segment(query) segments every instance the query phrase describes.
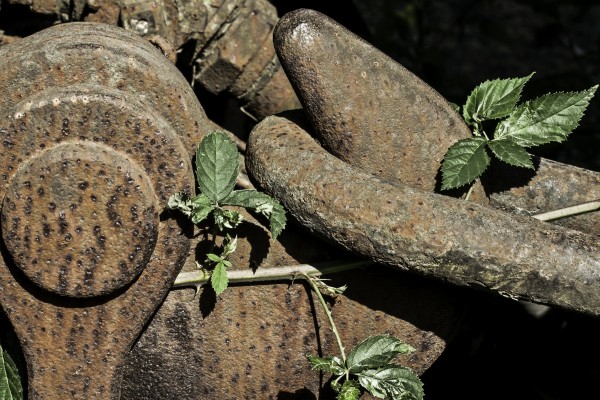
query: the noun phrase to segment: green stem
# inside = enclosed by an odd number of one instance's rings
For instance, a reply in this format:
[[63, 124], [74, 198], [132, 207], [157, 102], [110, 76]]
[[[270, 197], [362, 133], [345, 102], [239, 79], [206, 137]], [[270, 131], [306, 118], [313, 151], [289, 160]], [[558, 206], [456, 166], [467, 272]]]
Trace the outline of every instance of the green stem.
[[477, 180], [475, 180], [471, 185], [468, 190], [465, 196], [464, 200], [469, 200], [470, 197], [472, 193], [477, 182]]
[[542, 221], [552, 221], [558, 219], [577, 215], [596, 211], [600, 210], [600, 200], [584, 203], [573, 206], [551, 211], [538, 214], [532, 216], [532, 217]]
[[[345, 366], [346, 361], [346, 357], [344, 347], [342, 343], [341, 338], [338, 332], [334, 321], [328, 306], [323, 297], [317, 285], [314, 280], [317, 278], [306, 275], [305, 276], [308, 282], [311, 286], [313, 290], [316, 294], [327, 316], [332, 330], [336, 338], [337, 342], [340, 352], [342, 360]], [[349, 379], [348, 375], [346, 379]]]
[[[227, 275], [229, 283], [242, 283], [276, 281], [300, 279], [305, 279], [343, 271], [368, 266], [374, 264], [374, 262], [365, 260], [359, 261], [338, 261], [316, 266], [304, 264], [266, 268], [260, 268], [255, 271], [249, 270], [228, 270]], [[194, 270], [196, 271], [181, 272], [177, 277], [172, 287], [174, 289], [188, 287], [197, 287], [208, 282], [210, 278], [210, 272], [203, 270]]]

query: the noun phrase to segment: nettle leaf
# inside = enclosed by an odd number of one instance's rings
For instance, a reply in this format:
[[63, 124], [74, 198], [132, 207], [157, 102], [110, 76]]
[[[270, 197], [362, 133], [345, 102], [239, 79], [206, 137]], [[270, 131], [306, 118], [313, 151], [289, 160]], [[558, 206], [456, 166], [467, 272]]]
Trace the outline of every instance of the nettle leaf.
[[225, 133], [217, 131], [209, 134], [203, 139], [198, 147], [196, 154], [196, 175], [200, 191], [210, 199], [214, 203], [218, 203], [232, 192], [239, 169], [239, 157], [236, 145]]
[[207, 256], [207, 261], [218, 263], [223, 261], [223, 258], [220, 256], [213, 253], [208, 253]]
[[226, 268], [224, 262], [218, 262], [215, 266], [213, 271], [211, 275], [211, 285], [218, 296], [226, 289], [228, 285], [228, 281]]
[[523, 147], [530, 147], [552, 142], [563, 142], [577, 126], [598, 86], [598, 84], [590, 89], [578, 92], [558, 93], [547, 94], [536, 99], [525, 103], [516, 108], [507, 119], [498, 124], [494, 135], [495, 139], [508, 138]]
[[215, 208], [214, 204], [211, 201], [206, 195], [202, 194], [193, 198], [191, 201], [192, 206], [191, 219], [194, 224], [197, 224], [206, 219]]
[[497, 157], [502, 161], [514, 166], [523, 167], [533, 169], [534, 166], [531, 160], [531, 155], [521, 146], [509, 139], [501, 139], [488, 142], [488, 146]]
[[475, 122], [480, 122], [485, 120], [502, 118], [508, 116], [512, 111], [519, 99], [524, 86], [533, 75], [533, 73], [523, 78], [497, 79], [484, 82], [477, 86], [470, 94], [463, 108], [463, 117], [468, 124]]
[[442, 166], [442, 190], [456, 188], [472, 182], [482, 174], [490, 163], [490, 158], [485, 149], [488, 140], [482, 137], [474, 137], [472, 138], [464, 139], [457, 142], [450, 147], [444, 158]]
[[235, 228], [241, 223], [243, 219], [242, 215], [235, 211], [226, 209], [216, 208], [214, 214], [214, 219], [215, 223], [220, 231], [222, 231], [226, 228], [231, 229]]
[[358, 381], [354, 380], [346, 380], [339, 388], [338, 396], [337, 394], [336, 399], [339, 400], [358, 400], [360, 396], [360, 385]]
[[184, 215], [189, 216], [192, 214], [193, 209], [193, 205], [190, 197], [186, 193], [180, 192], [169, 197], [167, 205], [169, 209], [177, 210], [181, 211]]
[[236, 190], [222, 200], [222, 205], [239, 206], [253, 210], [264, 215], [269, 219], [270, 229], [273, 239], [276, 239], [286, 226], [286, 214], [284, 208], [277, 200], [266, 194], [253, 190]]
[[383, 368], [375, 370], [366, 370], [357, 375], [361, 385], [374, 396], [380, 398], [401, 399], [422, 400], [424, 396], [423, 385], [418, 376], [409, 369], [398, 365], [390, 365]]
[[365, 339], [354, 347], [348, 356], [347, 360], [347, 364], [349, 372], [355, 374], [366, 369], [375, 369], [383, 367], [393, 360], [398, 354], [407, 354], [413, 352], [414, 348], [392, 336], [388, 335], [377, 335]]
[[19, 373], [17, 366], [6, 348], [2, 348], [4, 344], [0, 343], [0, 399], [5, 400], [23, 400], [23, 390]]
[[336, 375], [341, 375], [345, 374], [345, 369], [341, 360], [337, 357], [332, 357], [322, 358], [310, 355], [306, 355], [311, 364], [311, 369], [321, 371], [327, 372]]

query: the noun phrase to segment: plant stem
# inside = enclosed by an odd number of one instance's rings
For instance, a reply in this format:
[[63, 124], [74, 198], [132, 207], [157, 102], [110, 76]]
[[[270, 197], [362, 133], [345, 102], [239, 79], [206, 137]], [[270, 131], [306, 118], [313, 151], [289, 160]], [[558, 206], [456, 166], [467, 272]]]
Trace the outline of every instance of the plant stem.
[[475, 180], [471, 185], [468, 190], [465, 196], [464, 200], [469, 200], [470, 197], [472, 193], [477, 182], [477, 180]]
[[[260, 268], [255, 271], [249, 270], [227, 270], [227, 276], [230, 284], [237, 283], [262, 282], [301, 279], [307, 279], [311, 277], [318, 277], [327, 274], [368, 266], [374, 264], [374, 262], [365, 260], [359, 261], [338, 261], [316, 266], [304, 264], [266, 268]], [[174, 289], [188, 287], [197, 287], [208, 282], [210, 278], [210, 272], [203, 270], [195, 270], [197, 271], [182, 272], [178, 275], [172, 287]]]
[[573, 206], [551, 211], [538, 214], [532, 216], [532, 217], [542, 221], [552, 221], [558, 219], [577, 215], [591, 212], [600, 210], [600, 200], [584, 203]]
[[[337, 342], [340, 352], [342, 360], [345, 366], [346, 361], [346, 357], [344, 347], [332, 316], [328, 306], [323, 297], [315, 281], [316, 277], [307, 275], [305, 276], [308, 282], [311, 286], [313, 290], [316, 294], [327, 316], [332, 330], [336, 338]], [[345, 378], [348, 379], [349, 375]]]

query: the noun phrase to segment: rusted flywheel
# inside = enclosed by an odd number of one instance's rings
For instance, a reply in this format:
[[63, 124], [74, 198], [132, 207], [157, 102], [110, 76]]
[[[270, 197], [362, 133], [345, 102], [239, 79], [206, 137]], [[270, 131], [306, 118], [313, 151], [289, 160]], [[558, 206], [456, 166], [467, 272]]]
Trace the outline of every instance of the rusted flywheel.
[[112, 26], [87, 23], [73, 23], [53, 27], [0, 49], [0, 144], [0, 183], [2, 238], [0, 269], [0, 301], [20, 340], [27, 361], [30, 399], [117, 399], [120, 391], [120, 372], [126, 354], [148, 319], [165, 295], [188, 251], [189, 244], [176, 221], [160, 217], [169, 195], [176, 191], [192, 191], [193, 177], [189, 154], [195, 144], [208, 129], [209, 123], [188, 84], [175, 67], [153, 46], [139, 37]]

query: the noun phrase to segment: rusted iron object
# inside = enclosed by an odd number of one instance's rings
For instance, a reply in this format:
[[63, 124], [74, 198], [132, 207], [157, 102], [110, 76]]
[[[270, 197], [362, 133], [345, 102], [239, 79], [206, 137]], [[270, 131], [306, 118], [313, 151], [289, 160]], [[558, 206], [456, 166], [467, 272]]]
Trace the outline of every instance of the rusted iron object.
[[[259, 186], [281, 201], [286, 209], [306, 228], [335, 242], [356, 253], [367, 256], [378, 262], [459, 285], [485, 289], [507, 297], [542, 303], [600, 316], [600, 247], [596, 238], [581, 232], [488, 208], [474, 203], [413, 188], [401, 183], [389, 184], [336, 158], [319, 146], [306, 130], [306, 123], [299, 123], [289, 112], [287, 117], [269, 117], [255, 127], [250, 136], [246, 161], [248, 170]], [[293, 151], [298, 156], [289, 158]]]
[[27, 363], [29, 399], [119, 399], [121, 372], [128, 352], [147, 321], [165, 296], [188, 252], [189, 244], [176, 220], [161, 215], [169, 195], [177, 191], [192, 191], [193, 176], [189, 153], [209, 125], [193, 93], [180, 73], [148, 42], [120, 28], [100, 24], [75, 23], [55, 26], [0, 49], [1, 74], [0, 79], [0, 136], [3, 150], [0, 154], [0, 192], [2, 199], [2, 260], [0, 264], [0, 302], [20, 340]]
[[179, 66], [192, 66], [194, 70], [193, 80], [214, 94], [226, 92], [235, 97], [246, 110], [259, 119], [284, 110], [299, 108], [299, 103], [278, 61], [272, 42], [272, 30], [278, 19], [276, 9], [266, 0], [194, 0], [185, 2], [130, 0], [119, 1], [111, 0], [79, 0], [68, 2], [61, 0], [9, 0], [9, 3], [27, 4], [35, 13], [54, 16], [57, 21], [88, 21], [119, 25], [142, 36], [162, 37], [178, 50], [180, 55]]
[[[300, 399], [318, 397], [329, 385], [311, 368], [305, 354], [335, 355], [338, 350], [324, 313], [309, 286], [298, 279], [291, 281], [230, 285], [217, 301], [209, 288], [204, 288], [195, 300], [193, 290], [177, 290], [170, 292], [133, 349], [124, 373], [122, 399], [260, 399], [284, 397]], [[336, 286], [349, 285], [345, 294], [331, 301], [334, 318], [345, 346], [349, 349], [361, 340], [374, 334], [389, 333], [411, 344], [418, 350], [400, 361], [421, 374], [435, 361], [456, 329], [464, 308], [462, 298], [450, 287], [382, 266], [373, 266], [325, 277], [333, 280], [326, 283]], [[233, 270], [263, 270], [270, 267], [349, 258], [348, 253], [310, 236], [291, 224], [275, 242], [271, 241], [268, 231], [247, 213], [238, 232], [238, 247], [231, 260]], [[196, 260], [205, 258], [207, 243], [201, 230], [194, 240], [184, 270], [194, 270]]]
[[[455, 142], [471, 135], [463, 120], [440, 94], [392, 59], [321, 13], [305, 9], [285, 14], [277, 25], [274, 34], [275, 45], [283, 67], [296, 90], [315, 134], [327, 150], [352, 165], [391, 183], [399, 182], [427, 192], [439, 189], [439, 168], [447, 149]], [[482, 204], [527, 215], [553, 210], [600, 199], [600, 173], [589, 171], [543, 159], [535, 158], [536, 171], [514, 168], [493, 168], [484, 177], [485, 193], [477, 183], [478, 193], [470, 199]], [[556, 222], [562, 225], [597, 235], [600, 224], [600, 213], [592, 213]]]

